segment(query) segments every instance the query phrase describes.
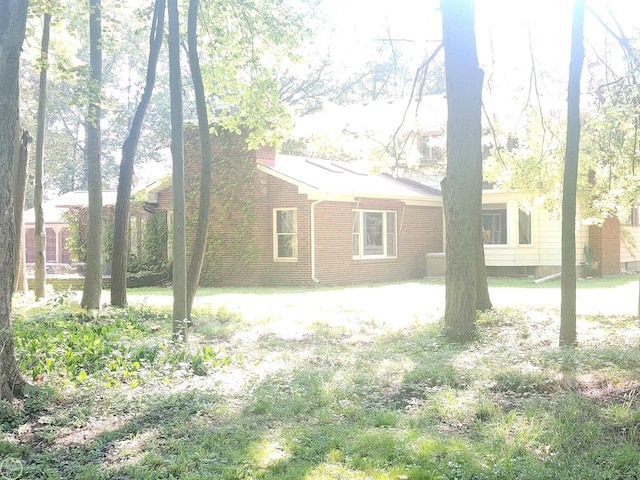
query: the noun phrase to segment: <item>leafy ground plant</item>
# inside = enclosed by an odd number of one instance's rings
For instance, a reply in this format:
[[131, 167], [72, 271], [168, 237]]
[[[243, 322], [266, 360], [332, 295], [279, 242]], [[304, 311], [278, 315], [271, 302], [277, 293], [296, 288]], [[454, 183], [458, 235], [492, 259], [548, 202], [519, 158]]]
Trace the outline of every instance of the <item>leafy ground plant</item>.
[[[588, 315], [579, 318], [581, 345], [571, 350], [557, 349], [558, 313], [554, 308], [500, 308], [480, 318], [478, 339], [467, 345], [451, 345], [444, 340], [437, 312], [412, 317], [378, 308], [366, 312], [345, 301], [356, 293], [327, 297], [325, 290], [302, 296], [299, 310], [289, 296], [282, 311], [268, 311], [268, 318], [244, 314], [256, 306], [254, 296], [245, 311], [233, 296], [236, 309], [198, 306], [191, 343], [183, 348], [166, 343], [171, 333], [168, 312], [162, 308], [136, 307], [88, 316], [68, 302], [56, 308], [24, 308], [16, 318], [16, 333], [22, 365], [42, 393], [33, 393], [33, 409], [19, 404], [0, 406], [3, 434], [0, 454], [21, 461], [23, 478], [140, 479], [565, 479], [634, 479], [640, 472], [639, 331], [633, 317]], [[308, 309], [310, 299], [320, 294], [319, 308]]]

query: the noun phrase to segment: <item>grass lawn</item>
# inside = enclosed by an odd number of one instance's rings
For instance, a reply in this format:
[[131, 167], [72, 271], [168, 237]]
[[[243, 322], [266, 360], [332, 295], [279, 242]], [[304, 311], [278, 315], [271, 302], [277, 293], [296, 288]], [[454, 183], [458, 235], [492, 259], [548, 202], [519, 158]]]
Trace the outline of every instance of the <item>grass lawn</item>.
[[[298, 290], [213, 290], [200, 293], [187, 346], [170, 343], [170, 308], [157, 291], [130, 291], [142, 303], [126, 309], [105, 309], [96, 316], [88, 315], [62, 294], [41, 305], [17, 299], [15, 310], [16, 349], [22, 369], [34, 385], [23, 402], [0, 405], [0, 460], [12, 457], [11, 463], [0, 463], [0, 468], [14, 466], [14, 478], [127, 479], [635, 479], [640, 476], [640, 331], [633, 315], [580, 314], [578, 348], [558, 350], [558, 308], [551, 303], [524, 307], [500, 302], [494, 312], [480, 316], [477, 340], [467, 345], [448, 344], [441, 335], [441, 285], [423, 282], [362, 288]], [[603, 297], [628, 287], [637, 293], [637, 278], [629, 277], [624, 282], [594, 286], [589, 295]], [[528, 290], [532, 283], [504, 284], [492, 284], [497, 293]]]

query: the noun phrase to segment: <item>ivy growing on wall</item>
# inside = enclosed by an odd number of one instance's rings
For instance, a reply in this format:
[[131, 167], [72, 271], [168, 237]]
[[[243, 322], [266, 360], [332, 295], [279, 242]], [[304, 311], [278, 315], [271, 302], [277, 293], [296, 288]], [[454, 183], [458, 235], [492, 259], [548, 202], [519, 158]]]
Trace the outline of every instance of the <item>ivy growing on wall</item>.
[[160, 211], [155, 211], [142, 225], [142, 245], [140, 258], [132, 251], [128, 263], [128, 270], [131, 273], [148, 272], [160, 272], [166, 269], [168, 264], [167, 255], [167, 238], [168, 234], [167, 229], [166, 212]]
[[[141, 256], [132, 251], [127, 264], [129, 273], [152, 272], [161, 272], [167, 268], [167, 231], [166, 212], [156, 211], [149, 219], [143, 222]], [[86, 241], [86, 210], [81, 208], [72, 208], [63, 214], [63, 219], [67, 222], [69, 234], [66, 245], [73, 262], [85, 262], [87, 254]], [[114, 228], [111, 221], [103, 221], [103, 261], [106, 265], [110, 261], [113, 248], [113, 240]]]
[[66, 243], [66, 246], [69, 251], [71, 260], [75, 262], [86, 262], [86, 222], [81, 222], [81, 217], [84, 213], [81, 208], [71, 208], [62, 215], [63, 220], [67, 222], [68, 226], [68, 235]]
[[[256, 167], [255, 152], [249, 150], [244, 136], [240, 133], [232, 133], [225, 131], [216, 131], [212, 137], [212, 142], [215, 146], [213, 159], [212, 198], [210, 217], [210, 225], [206, 253], [200, 280], [201, 286], [214, 286], [222, 284], [227, 278], [240, 274], [246, 265], [256, 260], [258, 253], [258, 248], [253, 241], [257, 215], [256, 208]], [[195, 232], [197, 221], [197, 210], [199, 190], [199, 168], [191, 167], [186, 172], [187, 189], [186, 200], [189, 206], [186, 220], [189, 240], [188, 249], [192, 248], [193, 238], [188, 232]], [[192, 166], [199, 165], [199, 143], [196, 129], [185, 131], [185, 158]]]

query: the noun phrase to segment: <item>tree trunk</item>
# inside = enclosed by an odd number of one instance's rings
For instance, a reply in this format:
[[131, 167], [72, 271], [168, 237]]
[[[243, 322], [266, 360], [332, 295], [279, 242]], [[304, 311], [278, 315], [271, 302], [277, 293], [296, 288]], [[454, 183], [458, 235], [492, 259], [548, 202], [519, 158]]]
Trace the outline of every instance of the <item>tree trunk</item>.
[[451, 341], [468, 341], [475, 335], [477, 298], [482, 299], [477, 285], [479, 266], [478, 236], [481, 229], [481, 185], [482, 181], [481, 164], [481, 105], [483, 71], [478, 67], [474, 25], [474, 9], [473, 0], [441, 0], [448, 111], [447, 140], [447, 172], [443, 190], [446, 227], [446, 282], [445, 333]]
[[0, 3], [0, 86], [0, 160], [0, 273], [0, 348], [0, 398], [10, 400], [16, 395], [22, 395], [25, 383], [17, 367], [14, 350], [11, 310], [11, 305], [14, 277], [15, 226], [12, 199], [12, 166], [15, 143], [16, 124], [18, 120], [19, 91], [18, 86], [20, 53], [25, 34], [28, 0], [5, 0]]
[[197, 227], [195, 239], [187, 276], [187, 318], [191, 318], [191, 312], [194, 300], [198, 287], [205, 254], [208, 234], [211, 199], [212, 165], [209, 126], [206, 101], [197, 49], [197, 16], [199, 0], [190, 0], [188, 18], [188, 30], [189, 60], [194, 88], [198, 120], [201, 157], [200, 186], [200, 192]]
[[50, 13], [45, 13], [43, 21], [43, 31], [41, 44], [39, 90], [35, 161], [34, 198], [35, 222], [35, 268], [34, 289], [35, 299], [45, 298], [46, 268], [46, 228], [44, 223], [43, 202], [43, 165], [47, 95], [47, 83], [49, 36], [51, 17]]
[[15, 241], [14, 264], [14, 285], [13, 289], [14, 293], [20, 292], [24, 294], [28, 292], [28, 287], [26, 271], [25, 233], [23, 217], [26, 200], [27, 178], [29, 151], [29, 147], [33, 140], [28, 131], [24, 130], [20, 127], [19, 122], [16, 122], [16, 142], [14, 148], [12, 171], [12, 182], [14, 207]]
[[88, 113], [86, 120], [86, 133], [88, 192], [88, 203], [87, 255], [85, 279], [81, 304], [85, 309], [99, 309], [102, 290], [102, 196], [100, 138], [101, 100], [102, 69], [101, 20], [101, 5], [100, 0], [89, 0], [90, 8], [90, 86]]
[[179, 17], [177, 0], [168, 0], [168, 19], [169, 29], [168, 36], [170, 79], [171, 123], [172, 180], [173, 200], [173, 244], [172, 248], [173, 256], [173, 335], [175, 341], [186, 341], [188, 324], [186, 294], [186, 244], [185, 211], [184, 158], [182, 87], [180, 61], [180, 50]]
[[559, 346], [573, 346], [576, 341], [576, 254], [575, 243], [576, 203], [578, 163], [580, 136], [580, 82], [584, 56], [583, 31], [585, 4], [584, 0], [576, 0], [573, 13], [571, 56], [568, 89], [567, 138], [566, 142], [563, 187], [562, 216], [562, 258], [561, 299], [561, 318], [559, 342]]
[[162, 42], [164, 27], [165, 0], [156, 0], [151, 27], [149, 43], [149, 54], [144, 92], [136, 110], [128, 137], [123, 144], [115, 211], [111, 282], [111, 305], [123, 307], [127, 305], [126, 286], [127, 261], [129, 253], [129, 224], [131, 191], [135, 157], [143, 121], [150, 101], [155, 83], [157, 62]]
[[478, 231], [478, 236], [475, 242], [476, 248], [476, 311], [488, 311], [492, 309], [492, 304], [489, 293], [484, 250], [484, 244], [482, 236], [482, 227], [481, 223], [482, 207], [480, 203], [480, 208], [478, 213], [480, 220], [480, 227]]

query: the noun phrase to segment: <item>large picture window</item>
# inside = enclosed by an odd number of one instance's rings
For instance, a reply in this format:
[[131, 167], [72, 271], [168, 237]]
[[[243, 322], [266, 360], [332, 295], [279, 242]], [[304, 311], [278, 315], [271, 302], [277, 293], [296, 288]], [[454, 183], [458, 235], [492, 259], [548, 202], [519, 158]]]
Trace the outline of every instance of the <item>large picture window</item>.
[[507, 245], [507, 213], [506, 204], [485, 204], [482, 208], [482, 217], [483, 239], [484, 244], [488, 244]]
[[381, 257], [397, 257], [397, 249], [396, 211], [376, 211], [354, 210], [353, 215], [353, 258]]
[[281, 261], [296, 261], [298, 256], [297, 221], [297, 213], [296, 209], [274, 209], [274, 259]]

